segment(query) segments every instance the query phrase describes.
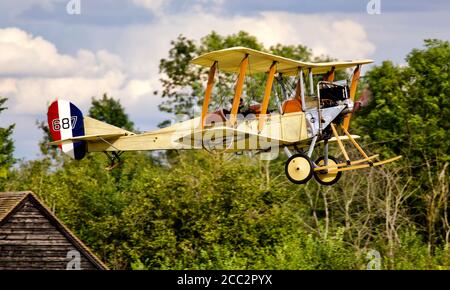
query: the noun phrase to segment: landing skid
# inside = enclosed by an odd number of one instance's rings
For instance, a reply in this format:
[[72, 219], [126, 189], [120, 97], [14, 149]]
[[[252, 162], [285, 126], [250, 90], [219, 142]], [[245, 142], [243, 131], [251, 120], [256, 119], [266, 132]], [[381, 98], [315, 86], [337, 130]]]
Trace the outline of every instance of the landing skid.
[[359, 152], [363, 158], [358, 160], [352, 161], [349, 157], [340, 137], [337, 133], [335, 126], [332, 122], [330, 125], [334, 136], [345, 159], [345, 163], [331, 164], [326, 164], [319, 166], [314, 167], [314, 172], [319, 171], [320, 172], [325, 171], [330, 174], [333, 173], [345, 171], [354, 170], [377, 166], [392, 162], [398, 160], [403, 156], [398, 156], [385, 160], [377, 161], [375, 162], [379, 155], [368, 156], [365, 152], [347, 130], [342, 126], [341, 127], [343, 131], [348, 138], [354, 146]]
[[[332, 173], [346, 171], [360, 169], [382, 165], [388, 163], [393, 162], [400, 159], [402, 157], [401, 155], [392, 158], [376, 162], [368, 163], [364, 163], [367, 160], [363, 159], [353, 162], [351, 162], [356, 165], [353, 165], [347, 165], [346, 163], [342, 163], [332, 166], [323, 166], [314, 168], [314, 171], [327, 170], [328, 170], [328, 173]], [[375, 155], [371, 157], [369, 158], [374, 158], [377, 156]], [[358, 163], [363, 163], [365, 164], [361, 164], [357, 165], [356, 164]]]

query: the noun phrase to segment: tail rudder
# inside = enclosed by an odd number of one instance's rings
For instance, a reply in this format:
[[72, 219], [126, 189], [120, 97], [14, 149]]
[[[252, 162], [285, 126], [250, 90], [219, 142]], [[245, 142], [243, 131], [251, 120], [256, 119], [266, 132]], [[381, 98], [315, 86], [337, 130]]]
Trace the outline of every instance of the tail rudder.
[[[49, 107], [47, 115], [49, 128], [53, 141], [57, 141], [61, 140], [85, 135], [84, 121], [82, 112], [72, 103], [70, 101], [62, 100], [55, 100]], [[74, 141], [61, 144], [59, 146], [64, 153], [74, 159], [79, 160], [83, 158], [87, 151], [87, 146], [86, 141]]]

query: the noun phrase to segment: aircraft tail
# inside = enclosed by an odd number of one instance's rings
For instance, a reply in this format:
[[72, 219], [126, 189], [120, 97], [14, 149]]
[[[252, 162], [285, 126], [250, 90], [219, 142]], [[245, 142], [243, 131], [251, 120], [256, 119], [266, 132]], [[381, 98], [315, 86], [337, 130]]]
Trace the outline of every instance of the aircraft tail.
[[89, 142], [95, 142], [116, 139], [125, 136], [134, 135], [134, 133], [87, 116], [83, 116], [82, 111], [69, 101], [63, 100], [55, 100], [49, 107], [47, 115], [48, 119], [48, 124], [53, 141], [48, 144], [59, 146], [64, 153], [74, 159], [78, 160], [82, 159], [89, 150]]
[[[49, 128], [53, 141], [63, 140], [85, 135], [84, 121], [82, 112], [71, 102], [64, 100], [55, 100], [49, 107], [47, 115]], [[87, 146], [86, 141], [73, 141], [67, 142], [58, 145], [64, 153], [74, 159], [79, 160], [83, 158], [87, 151]]]

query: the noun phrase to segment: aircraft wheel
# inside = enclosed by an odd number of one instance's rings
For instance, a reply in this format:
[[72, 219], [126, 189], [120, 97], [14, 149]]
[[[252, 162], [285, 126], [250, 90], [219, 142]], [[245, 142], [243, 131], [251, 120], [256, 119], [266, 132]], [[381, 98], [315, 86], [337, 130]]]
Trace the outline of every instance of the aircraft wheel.
[[313, 169], [311, 161], [304, 153], [296, 153], [290, 157], [287, 161], [285, 165], [285, 173], [288, 179], [292, 182], [298, 184], [303, 184], [310, 180], [313, 174]]
[[[314, 176], [317, 182], [323, 185], [332, 185], [339, 181], [342, 175], [342, 172], [327, 173], [319, 171], [314, 171]], [[340, 162], [334, 157], [329, 155], [328, 160], [328, 166], [334, 166], [338, 164]], [[315, 164], [319, 166], [324, 166], [324, 156], [320, 157], [316, 160]]]

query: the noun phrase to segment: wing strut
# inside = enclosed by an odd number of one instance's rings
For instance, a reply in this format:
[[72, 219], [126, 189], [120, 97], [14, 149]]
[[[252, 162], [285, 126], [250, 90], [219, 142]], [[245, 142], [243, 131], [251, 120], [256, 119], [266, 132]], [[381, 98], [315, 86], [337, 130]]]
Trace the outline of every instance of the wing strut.
[[202, 108], [201, 119], [201, 129], [205, 128], [204, 127], [204, 124], [207, 112], [208, 112], [208, 107], [210, 100], [210, 98], [212, 91], [214, 83], [214, 78], [217, 65], [217, 61], [215, 61], [211, 67], [209, 72], [207, 86], [205, 91], [205, 95]]
[[277, 63], [275, 60], [271, 65], [266, 83], [264, 96], [261, 108], [261, 111], [259, 115], [258, 132], [260, 132], [264, 124], [266, 116], [267, 109], [269, 104], [270, 95], [272, 90], [273, 81], [276, 69], [276, 65]]
[[[358, 83], [359, 82], [361, 67], [361, 65], [357, 65], [357, 66], [354, 71], [351, 82], [349, 95], [351, 100], [354, 101]], [[348, 130], [352, 113], [348, 113], [345, 117], [343, 123], [343, 129], [344, 127], [347, 131]]]
[[230, 120], [231, 126], [234, 126], [237, 116], [241, 95], [242, 94], [245, 77], [247, 67], [248, 63], [248, 54], [246, 54], [240, 65], [240, 71], [238, 80], [236, 85], [235, 94], [233, 101], [232, 109], [231, 111]]

